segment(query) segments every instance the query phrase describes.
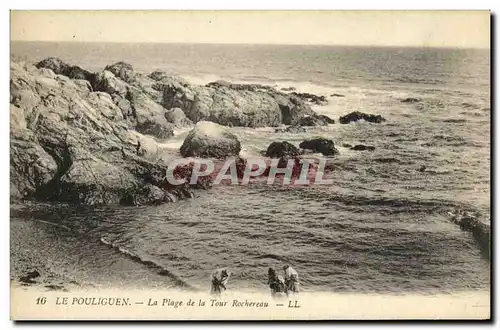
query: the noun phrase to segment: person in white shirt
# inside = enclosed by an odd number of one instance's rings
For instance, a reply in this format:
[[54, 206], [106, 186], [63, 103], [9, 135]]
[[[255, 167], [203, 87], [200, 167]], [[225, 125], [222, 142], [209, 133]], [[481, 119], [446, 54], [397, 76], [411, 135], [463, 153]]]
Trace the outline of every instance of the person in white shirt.
[[290, 266], [286, 264], [283, 268], [285, 272], [285, 278], [286, 290], [288, 295], [294, 293], [294, 294], [299, 292], [299, 279], [297, 271]]

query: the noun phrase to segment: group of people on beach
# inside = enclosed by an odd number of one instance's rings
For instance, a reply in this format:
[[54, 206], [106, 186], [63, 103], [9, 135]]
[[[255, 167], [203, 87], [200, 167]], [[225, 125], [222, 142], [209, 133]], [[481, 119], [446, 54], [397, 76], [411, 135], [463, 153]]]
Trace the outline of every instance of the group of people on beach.
[[[268, 284], [273, 297], [296, 294], [299, 292], [299, 279], [297, 271], [289, 265], [285, 265], [283, 268], [284, 272], [284, 276], [278, 274], [274, 268], [268, 268]], [[231, 274], [227, 269], [218, 269], [213, 272], [211, 280], [211, 294], [215, 296], [221, 296], [222, 292], [226, 290]]]

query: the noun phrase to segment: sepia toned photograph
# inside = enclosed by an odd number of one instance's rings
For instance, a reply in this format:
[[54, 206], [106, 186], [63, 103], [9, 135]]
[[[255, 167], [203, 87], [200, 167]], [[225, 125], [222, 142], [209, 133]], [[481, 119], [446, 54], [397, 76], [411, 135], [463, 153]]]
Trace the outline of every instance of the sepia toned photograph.
[[491, 102], [490, 11], [225, 11], [221, 10], [189, 11], [76, 11], [12, 10], [10, 16], [10, 314], [12, 320], [310, 320], [487, 319], [491, 318], [491, 227]]

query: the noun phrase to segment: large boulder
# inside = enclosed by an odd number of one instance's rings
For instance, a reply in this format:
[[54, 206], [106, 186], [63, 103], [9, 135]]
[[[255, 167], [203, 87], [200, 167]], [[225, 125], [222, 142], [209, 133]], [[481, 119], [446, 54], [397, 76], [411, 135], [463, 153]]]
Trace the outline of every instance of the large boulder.
[[280, 158], [295, 157], [300, 155], [301, 154], [298, 148], [292, 144], [286, 141], [282, 141], [282, 142], [275, 141], [270, 144], [267, 149], [265, 155], [266, 157], [275, 158]]
[[334, 142], [331, 140], [323, 138], [316, 138], [312, 139], [306, 140], [300, 143], [299, 147], [303, 149], [313, 150], [313, 151], [322, 153], [322, 154], [326, 156], [330, 156], [335, 155], [339, 153], [335, 146]]
[[339, 122], [342, 124], [347, 124], [351, 122], [355, 122], [361, 120], [362, 120], [373, 123], [381, 123], [387, 120], [380, 115], [378, 115], [368, 114], [357, 111], [348, 114], [339, 118]]
[[193, 129], [189, 133], [180, 148], [180, 152], [183, 157], [202, 157], [217, 158], [219, 159], [231, 156], [238, 156], [241, 149], [241, 145], [237, 137], [226, 128], [213, 122], [203, 121], [197, 123]]

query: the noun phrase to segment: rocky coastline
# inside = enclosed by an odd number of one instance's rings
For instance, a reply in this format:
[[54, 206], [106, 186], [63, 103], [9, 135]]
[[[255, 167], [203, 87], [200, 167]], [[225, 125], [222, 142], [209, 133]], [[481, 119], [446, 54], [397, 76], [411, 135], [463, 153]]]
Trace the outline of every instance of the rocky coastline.
[[[334, 119], [316, 113], [311, 109], [312, 104], [326, 104], [326, 97], [313, 94], [281, 91], [269, 86], [218, 81], [203, 85], [193, 85], [182, 79], [157, 70], [147, 75], [136, 72], [130, 64], [120, 62], [109, 65], [101, 72], [90, 72], [80, 67], [68, 64], [57, 58], [48, 58], [34, 64], [18, 61], [11, 61], [10, 96], [10, 188], [12, 201], [30, 200], [91, 205], [108, 204], [143, 205], [170, 202], [193, 196], [193, 190], [207, 188], [206, 181], [172, 187], [165, 182], [165, 174], [169, 160], [179, 157], [208, 157], [220, 159], [230, 156], [239, 157], [241, 146], [237, 138], [223, 127], [277, 127], [276, 132], [303, 132], [310, 126], [322, 126], [336, 124]], [[173, 136], [175, 128], [193, 128], [180, 150], [164, 149], [160, 142]], [[380, 123], [386, 120], [379, 116], [367, 115], [357, 112], [344, 116], [354, 121], [360, 119]], [[328, 147], [310, 147], [329, 156], [338, 153], [333, 142], [323, 139]], [[208, 123], [210, 134], [198, 134], [202, 123]], [[294, 153], [285, 157], [299, 157]], [[189, 172], [180, 170], [178, 174]]]

